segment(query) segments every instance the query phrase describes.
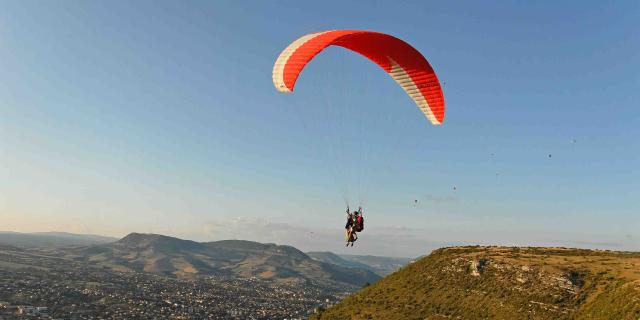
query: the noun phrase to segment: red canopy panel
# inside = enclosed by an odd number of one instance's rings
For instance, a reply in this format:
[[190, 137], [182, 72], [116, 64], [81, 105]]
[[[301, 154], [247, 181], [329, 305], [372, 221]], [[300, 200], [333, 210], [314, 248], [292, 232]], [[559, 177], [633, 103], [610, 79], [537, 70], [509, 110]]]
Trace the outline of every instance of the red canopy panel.
[[421, 53], [404, 41], [389, 35], [376, 32], [360, 30], [335, 30], [309, 34], [302, 37], [293, 42], [280, 54], [273, 68], [273, 81], [276, 88], [282, 92], [292, 92], [300, 73], [309, 61], [328, 46], [334, 45], [346, 48], [364, 56], [378, 65], [393, 78], [414, 101], [432, 124], [437, 125], [443, 123], [445, 112], [445, 104], [442, 89], [434, 70]]

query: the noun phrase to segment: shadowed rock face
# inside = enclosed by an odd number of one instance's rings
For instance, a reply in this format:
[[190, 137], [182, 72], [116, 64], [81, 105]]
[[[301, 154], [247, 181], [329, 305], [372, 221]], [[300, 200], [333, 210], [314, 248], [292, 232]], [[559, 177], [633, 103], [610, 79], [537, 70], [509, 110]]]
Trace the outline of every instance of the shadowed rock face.
[[409, 265], [351, 296], [324, 312], [319, 319], [443, 319], [447, 318], [482, 319], [638, 319], [640, 315], [640, 253], [633, 253], [556, 248], [456, 247], [436, 250], [432, 254]]
[[367, 270], [347, 268], [314, 260], [302, 252], [292, 247], [238, 240], [230, 240], [202, 243], [160, 235], [132, 233], [114, 243], [85, 247], [72, 251], [76, 259], [84, 260], [120, 271], [140, 271], [180, 278], [189, 278], [212, 275], [242, 277], [255, 277], [267, 280], [296, 282], [319, 281], [327, 281], [357, 286], [377, 281], [380, 277]]

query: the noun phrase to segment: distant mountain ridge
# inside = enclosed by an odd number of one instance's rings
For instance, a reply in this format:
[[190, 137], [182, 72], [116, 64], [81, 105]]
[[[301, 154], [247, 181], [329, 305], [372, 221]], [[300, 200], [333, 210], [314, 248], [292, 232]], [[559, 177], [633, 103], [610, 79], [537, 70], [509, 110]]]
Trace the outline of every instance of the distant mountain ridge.
[[351, 268], [360, 268], [368, 269], [372, 268], [368, 265], [352, 261], [345, 259], [339, 255], [332, 252], [325, 251], [323, 252], [307, 252], [307, 255], [316, 260], [335, 264]]
[[75, 239], [85, 241], [94, 241], [98, 243], [105, 243], [117, 241], [119, 238], [107, 236], [92, 234], [80, 234], [65, 232], [34, 232], [29, 234], [48, 236], [63, 238], [70, 239]]
[[394, 272], [411, 261], [412, 260], [409, 258], [386, 257], [366, 255], [355, 255], [337, 254], [330, 252], [306, 252], [309, 256], [316, 260], [335, 264], [351, 268], [367, 269], [381, 276], [384, 276], [393, 272]]
[[77, 234], [62, 232], [45, 232], [25, 233], [6, 231], [0, 231], [0, 244], [8, 245], [23, 248], [49, 247], [56, 246], [82, 246], [112, 242], [117, 241], [117, 238], [88, 234]]
[[209, 276], [256, 277], [264, 280], [304, 282], [308, 281], [341, 283], [357, 286], [377, 281], [380, 277], [371, 271], [363, 269], [354, 269], [315, 260], [294, 247], [240, 240], [227, 240], [211, 242], [198, 242], [155, 234], [132, 233], [116, 242], [90, 246], [68, 251], [75, 259], [87, 261], [94, 264], [120, 271], [133, 271], [146, 272], [180, 278], [191, 278], [201, 276]]
[[640, 253], [559, 248], [475, 247], [454, 247], [440, 249], [348, 297], [312, 319], [382, 319], [386, 320], [423, 319], [623, 319], [635, 320], [640, 318]]

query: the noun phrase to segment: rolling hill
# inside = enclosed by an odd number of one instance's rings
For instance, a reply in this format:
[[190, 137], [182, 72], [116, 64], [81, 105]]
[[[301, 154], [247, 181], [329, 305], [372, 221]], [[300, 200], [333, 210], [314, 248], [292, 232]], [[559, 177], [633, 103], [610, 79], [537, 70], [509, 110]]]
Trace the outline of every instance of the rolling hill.
[[640, 318], [640, 253], [601, 251], [558, 248], [459, 247], [440, 249], [348, 297], [336, 305], [317, 315], [315, 319], [544, 319], [625, 319], [636, 320]]
[[180, 278], [192, 278], [200, 276], [255, 277], [266, 280], [294, 282], [331, 282], [359, 286], [377, 281], [380, 277], [368, 270], [354, 269], [314, 260], [294, 247], [237, 240], [230, 240], [202, 243], [160, 235], [132, 233], [120, 240], [112, 243], [92, 246], [66, 251], [75, 259], [120, 271], [139, 271]]

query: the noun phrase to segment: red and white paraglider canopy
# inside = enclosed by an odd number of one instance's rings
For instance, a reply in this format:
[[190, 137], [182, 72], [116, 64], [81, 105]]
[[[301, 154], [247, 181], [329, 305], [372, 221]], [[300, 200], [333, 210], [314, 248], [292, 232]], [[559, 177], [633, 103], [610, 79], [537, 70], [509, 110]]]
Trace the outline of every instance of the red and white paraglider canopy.
[[273, 68], [273, 81], [276, 88], [281, 92], [292, 92], [299, 74], [310, 60], [327, 47], [333, 45], [340, 46], [361, 54], [378, 65], [392, 77], [414, 101], [432, 124], [439, 125], [444, 121], [445, 107], [444, 97], [441, 86], [433, 69], [421, 53], [404, 41], [389, 35], [376, 32], [360, 30], [334, 30], [309, 34], [302, 37], [293, 42], [280, 54]]

